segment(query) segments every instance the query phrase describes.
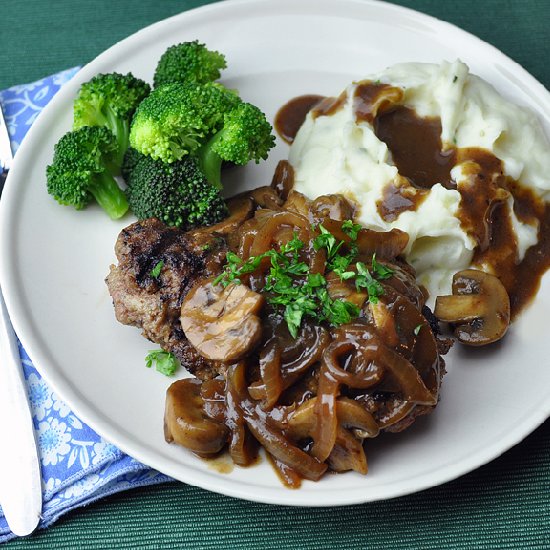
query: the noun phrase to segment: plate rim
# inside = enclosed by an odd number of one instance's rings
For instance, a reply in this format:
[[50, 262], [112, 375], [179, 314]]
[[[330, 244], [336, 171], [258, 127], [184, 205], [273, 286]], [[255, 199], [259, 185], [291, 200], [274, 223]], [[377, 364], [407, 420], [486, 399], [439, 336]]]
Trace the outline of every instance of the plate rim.
[[[148, 465], [153, 457], [154, 468], [180, 481], [228, 496], [270, 504], [316, 507], [355, 504], [393, 498], [421, 491], [455, 479], [493, 460], [527, 437], [550, 416], [550, 398], [530, 413], [529, 422], [522, 422], [509, 433], [505, 444], [495, 443], [474, 454], [475, 460], [464, 461], [460, 464], [450, 462], [438, 468], [437, 472], [414, 477], [407, 482], [399, 481], [397, 489], [386, 491], [395, 485], [386, 483], [380, 488], [373, 487], [374, 494], [329, 489], [330, 501], [326, 503], [319, 498], [312, 501], [312, 497], [321, 496], [323, 492], [290, 491], [276, 487], [262, 487], [259, 495], [256, 486], [225, 477], [225, 482], [221, 483], [219, 475], [177, 465], [175, 461], [144, 447], [129, 434], [97, 419], [99, 411], [87, 401], [79, 399], [79, 393], [57, 369], [49, 357], [51, 350], [43, 349], [38, 335], [34, 335], [26, 314], [27, 308], [19, 297], [15, 270], [11, 268], [12, 262], [2, 261], [0, 265], [0, 284], [16, 331], [41, 375], [60, 398], [64, 400], [79, 417], [100, 435], [114, 444], [127, 454]], [[18, 252], [11, 248], [9, 234], [15, 212], [16, 189], [11, 180], [17, 180], [20, 166], [33, 148], [35, 135], [45, 126], [57, 107], [73, 94], [79, 82], [86, 80], [98, 72], [98, 68], [120, 50], [127, 48], [159, 33], [162, 28], [178, 20], [191, 20], [195, 17], [208, 17], [210, 12], [220, 12], [258, 6], [283, 5], [280, 0], [226, 0], [185, 11], [147, 26], [111, 46], [86, 65], [56, 95], [37, 118], [22, 143], [5, 187], [3, 199], [0, 203], [0, 254], [2, 258], [11, 258]], [[544, 104], [547, 117], [550, 112], [550, 94], [543, 85], [515, 61], [494, 46], [453, 24], [403, 6], [375, 0], [294, 0], [284, 0], [285, 6], [310, 6], [316, 9], [337, 5], [341, 8], [346, 4], [358, 6], [366, 12], [373, 9], [391, 10], [441, 29], [446, 27], [494, 56], [521, 73], [527, 88]]]

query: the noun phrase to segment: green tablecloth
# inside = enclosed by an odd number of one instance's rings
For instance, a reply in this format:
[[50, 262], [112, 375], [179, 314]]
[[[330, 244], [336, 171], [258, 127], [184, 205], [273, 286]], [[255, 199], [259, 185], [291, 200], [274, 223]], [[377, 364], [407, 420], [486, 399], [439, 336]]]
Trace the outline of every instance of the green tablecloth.
[[[178, 483], [137, 490], [109, 498], [70, 514], [48, 530], [7, 544], [11, 548], [183, 548], [430, 548], [550, 548], [550, 420], [520, 444], [490, 464], [451, 483], [410, 496], [389, 501], [345, 508], [315, 509], [276, 507], [234, 500]], [[185, 10], [207, 3], [199, 0], [69, 0], [41, 1], [1, 0], [0, 5], [0, 89], [16, 84], [31, 81], [68, 67], [87, 62], [112, 44], [146, 25]], [[545, 85], [550, 88], [550, 0], [463, 0], [456, 2], [432, 0], [393, 0], [397, 4], [413, 8], [454, 23], [495, 45], [521, 64]]]

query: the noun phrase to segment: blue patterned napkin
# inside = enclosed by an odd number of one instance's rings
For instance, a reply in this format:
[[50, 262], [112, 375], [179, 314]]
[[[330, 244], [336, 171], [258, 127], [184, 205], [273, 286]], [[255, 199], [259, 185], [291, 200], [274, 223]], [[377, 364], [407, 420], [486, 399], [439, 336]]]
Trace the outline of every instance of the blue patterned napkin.
[[[36, 438], [39, 448], [42, 473], [43, 507], [39, 528], [47, 527], [63, 514], [77, 507], [82, 506], [107, 495], [134, 487], [170, 481], [168, 477], [155, 471], [124, 454], [115, 446], [107, 442], [81, 421], [41, 378], [21, 345], [20, 354], [27, 383]], [[79, 66], [30, 84], [16, 86], [0, 92], [0, 100], [10, 135], [13, 153], [17, 150], [22, 140], [38, 115], [64, 83], [71, 79], [79, 69]], [[16, 536], [10, 531], [0, 507], [0, 544]]]

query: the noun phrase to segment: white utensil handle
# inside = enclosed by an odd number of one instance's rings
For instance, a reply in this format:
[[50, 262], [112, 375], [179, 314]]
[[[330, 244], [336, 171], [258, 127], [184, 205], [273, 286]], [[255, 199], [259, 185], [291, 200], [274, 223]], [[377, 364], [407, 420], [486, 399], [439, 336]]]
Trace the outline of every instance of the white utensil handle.
[[16, 535], [23, 536], [32, 532], [39, 522], [42, 504], [41, 477], [33, 426], [27, 395], [26, 388], [15, 335], [7, 311], [3, 297], [0, 290], [0, 471], [0, 504], [9, 526]]

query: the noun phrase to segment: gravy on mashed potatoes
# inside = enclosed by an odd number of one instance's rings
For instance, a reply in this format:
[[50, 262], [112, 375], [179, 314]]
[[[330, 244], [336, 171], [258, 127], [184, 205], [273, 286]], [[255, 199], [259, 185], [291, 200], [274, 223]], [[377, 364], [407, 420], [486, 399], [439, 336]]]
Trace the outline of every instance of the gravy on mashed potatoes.
[[[517, 314], [537, 290], [542, 275], [550, 265], [550, 145], [534, 114], [505, 100], [487, 83], [471, 73], [463, 62], [432, 64], [410, 63], [396, 65], [364, 80], [352, 83], [337, 99], [306, 96], [293, 100], [282, 108], [276, 119], [276, 128], [287, 127], [282, 137], [292, 143], [289, 160], [294, 169], [294, 188], [310, 198], [325, 194], [341, 193], [358, 204], [357, 220], [369, 228], [384, 231], [396, 228], [408, 232], [410, 239], [404, 256], [417, 270], [418, 279], [429, 291], [432, 301], [439, 295], [450, 294], [453, 274], [468, 267], [474, 267], [498, 275], [510, 295], [512, 315]], [[292, 118], [297, 134], [292, 135]]]

